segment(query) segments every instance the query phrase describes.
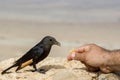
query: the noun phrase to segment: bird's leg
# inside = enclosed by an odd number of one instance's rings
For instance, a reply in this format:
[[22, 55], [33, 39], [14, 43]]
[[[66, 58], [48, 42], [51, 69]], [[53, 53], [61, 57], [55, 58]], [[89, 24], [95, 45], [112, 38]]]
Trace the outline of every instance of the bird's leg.
[[37, 71], [36, 62], [34, 58], [33, 60], [33, 65], [34, 71]]
[[23, 64], [21, 64], [17, 67], [16, 72], [21, 69], [21, 65]]
[[37, 71], [36, 64], [33, 64], [33, 68], [36, 70], [33, 71]]

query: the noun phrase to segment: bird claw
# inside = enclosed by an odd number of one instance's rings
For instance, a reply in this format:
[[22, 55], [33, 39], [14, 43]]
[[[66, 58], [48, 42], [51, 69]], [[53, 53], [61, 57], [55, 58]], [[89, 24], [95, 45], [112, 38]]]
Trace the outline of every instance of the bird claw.
[[36, 71], [41, 73], [44, 74], [45, 74], [46, 70], [45, 69], [42, 69], [38, 70], [32, 70], [32, 72], [36, 72]]
[[37, 70], [30, 70], [33, 72], [39, 71]]
[[39, 72], [45, 74], [46, 70], [44, 69], [40, 69]]

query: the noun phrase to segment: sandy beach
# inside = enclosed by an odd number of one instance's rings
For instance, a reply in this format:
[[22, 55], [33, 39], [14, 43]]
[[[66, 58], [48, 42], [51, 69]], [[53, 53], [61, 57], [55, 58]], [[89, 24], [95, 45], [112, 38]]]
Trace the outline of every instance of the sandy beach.
[[[56, 57], [52, 58], [54, 57], [47, 57], [46, 59], [41, 62], [37, 64], [38, 71], [34, 72], [32, 72], [33, 68], [30, 66], [28, 66], [24, 68], [17, 72], [15, 72], [16, 67], [8, 71], [9, 72], [3, 75], [0, 74], [0, 80], [9, 80], [7, 79], [12, 80], [120, 80], [119, 74], [117, 73], [112, 73], [106, 74], [99, 72], [101, 71], [97, 72], [91, 72], [87, 71], [87, 69], [83, 64], [78, 61], [72, 60], [74, 61], [67, 61], [66, 58]], [[16, 58], [11, 58], [0, 62], [0, 72], [9, 66], [13, 64], [14, 61], [16, 61]], [[40, 70], [40, 69], [44, 69], [45, 70], [43, 74]], [[8, 64], [3, 64], [6, 63]]]
[[61, 43], [61, 47], [55, 46], [53, 46], [48, 57], [37, 65], [38, 69], [39, 69], [43, 68], [47, 70], [45, 75], [43, 74], [38, 71], [39, 72], [34, 72], [29, 70], [34, 69], [29, 66], [21, 70], [18, 73], [14, 72], [15, 68], [11, 69], [9, 74], [1, 75], [0, 73], [0, 80], [40, 80], [38, 79], [45, 80], [120, 80], [120, 78], [118, 74], [111, 73], [109, 74], [104, 74], [100, 72], [92, 73], [87, 71], [86, 67], [81, 63], [78, 61], [73, 60], [68, 62], [66, 59], [67, 55], [68, 55], [70, 50], [74, 48], [77, 48], [85, 44], [94, 43], [95, 43], [105, 48], [110, 49], [120, 49], [120, 36], [119, 38], [120, 30], [120, 1], [118, 0], [24, 0], [0, 0], [0, 72], [1, 72], [5, 69], [11, 65], [20, 57], [25, 54], [25, 53], [39, 42], [40, 42], [42, 38], [49, 35], [54, 37]]

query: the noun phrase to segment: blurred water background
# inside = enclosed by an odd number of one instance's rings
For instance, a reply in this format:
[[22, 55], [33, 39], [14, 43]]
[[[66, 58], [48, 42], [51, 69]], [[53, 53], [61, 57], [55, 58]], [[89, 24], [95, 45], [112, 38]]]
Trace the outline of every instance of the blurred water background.
[[49, 56], [56, 57], [65, 57], [69, 54], [69, 50], [73, 48], [77, 48], [82, 45], [91, 43], [95, 43], [99, 45], [108, 49], [119, 49], [120, 47], [120, 36], [119, 38], [120, 32], [120, 0], [0, 0], [0, 57], [1, 55], [0, 60], [6, 59], [12, 57], [19, 57], [26, 53], [29, 49], [39, 42], [44, 36], [49, 35], [54, 36], [57, 40], [61, 42], [62, 46], [61, 47], [53, 46], [53, 47]]

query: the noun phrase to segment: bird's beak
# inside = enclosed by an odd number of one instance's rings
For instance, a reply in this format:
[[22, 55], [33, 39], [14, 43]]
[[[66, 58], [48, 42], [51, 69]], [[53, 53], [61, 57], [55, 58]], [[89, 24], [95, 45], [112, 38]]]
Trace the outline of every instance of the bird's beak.
[[55, 40], [55, 45], [61, 46], [60, 42], [56, 41]]

